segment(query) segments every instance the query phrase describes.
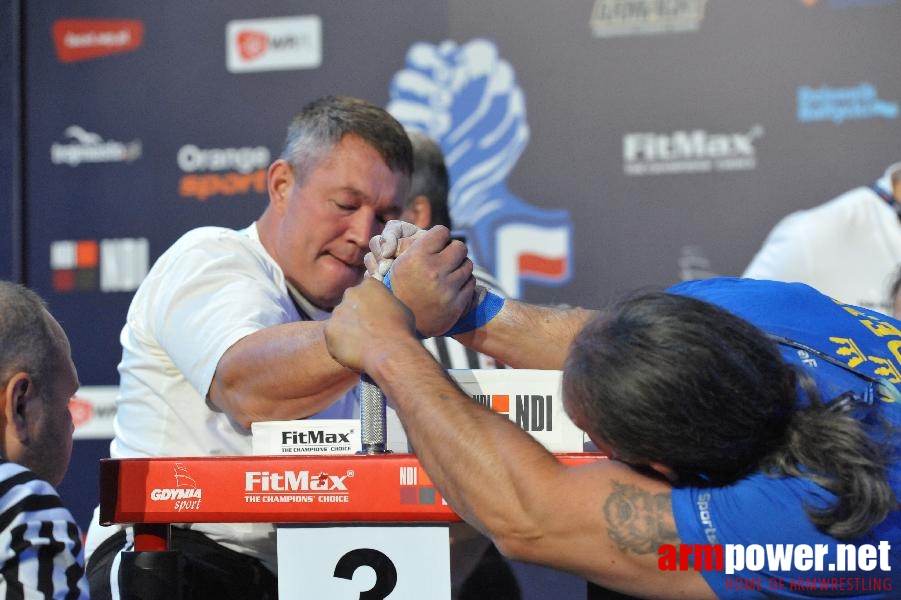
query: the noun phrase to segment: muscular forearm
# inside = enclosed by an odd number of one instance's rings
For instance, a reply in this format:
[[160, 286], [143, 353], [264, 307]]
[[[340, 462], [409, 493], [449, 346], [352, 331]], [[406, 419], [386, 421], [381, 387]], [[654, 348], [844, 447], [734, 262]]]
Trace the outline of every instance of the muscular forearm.
[[302, 418], [323, 410], [358, 381], [358, 375], [331, 359], [325, 344], [322, 324], [315, 322], [297, 322], [263, 329], [240, 340], [228, 349], [219, 362], [209, 390], [209, 400], [246, 428], [254, 421], [278, 420]]
[[562, 369], [570, 343], [575, 336], [596, 312], [579, 308], [559, 308], [535, 306], [507, 299], [501, 312], [485, 326], [477, 330], [456, 336], [457, 340], [479, 352], [492, 356], [504, 363], [516, 368]]
[[713, 598], [701, 575], [691, 572], [676, 575], [658, 569], [656, 549], [663, 543], [679, 543], [669, 503], [669, 485], [642, 475], [612, 460], [579, 467], [567, 467], [512, 422], [470, 400], [450, 381], [437, 363], [423, 358], [421, 345], [413, 339], [413, 346], [395, 347], [368, 370], [394, 404], [418, 458], [442, 496], [463, 519], [492, 539], [504, 556], [565, 570], [613, 589], [655, 598]]
[[538, 496], [536, 486], [553, 480], [552, 474], [563, 468], [551, 454], [507, 419], [474, 402], [464, 394], [415, 339], [407, 343], [395, 346], [370, 363], [369, 372], [396, 407], [414, 450], [434, 483], [457, 513], [482, 532], [503, 544], [506, 538], [527, 538], [537, 535], [542, 517], [535, 500]]

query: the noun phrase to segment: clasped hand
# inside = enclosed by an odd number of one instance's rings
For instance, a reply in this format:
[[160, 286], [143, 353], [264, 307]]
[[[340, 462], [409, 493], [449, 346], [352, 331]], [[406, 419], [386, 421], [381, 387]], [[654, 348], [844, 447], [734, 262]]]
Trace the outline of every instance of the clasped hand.
[[[375, 236], [370, 243], [371, 252], [365, 258], [369, 276], [358, 286], [346, 290], [342, 301], [335, 309], [325, 326], [326, 342], [330, 353], [339, 363], [358, 371], [366, 371], [364, 361], [381, 352], [389, 352], [392, 345], [415, 339], [416, 332], [427, 337], [443, 334], [455, 324], [462, 314], [470, 310], [477, 299], [476, 286], [465, 244], [451, 239], [449, 230], [441, 225], [422, 231], [409, 223], [390, 221], [381, 236]], [[391, 291], [379, 282], [390, 269]]]
[[399, 221], [389, 221], [381, 235], [374, 237], [370, 243], [371, 252], [365, 258], [369, 276], [380, 280], [387, 274], [390, 278], [390, 286], [395, 296], [414, 313], [416, 330], [423, 336], [430, 337], [443, 334], [453, 326], [462, 314], [470, 309], [475, 301], [476, 284], [472, 274], [473, 264], [468, 258], [465, 244], [451, 239], [449, 230], [443, 226], [436, 226], [428, 230], [421, 230], [413, 225]]

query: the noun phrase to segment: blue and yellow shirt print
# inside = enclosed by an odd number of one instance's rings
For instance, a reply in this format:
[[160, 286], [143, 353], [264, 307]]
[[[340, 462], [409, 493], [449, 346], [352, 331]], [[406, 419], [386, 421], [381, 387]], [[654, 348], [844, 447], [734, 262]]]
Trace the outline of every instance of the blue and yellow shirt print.
[[893, 394], [873, 392], [871, 382], [882, 380], [901, 387], [901, 322], [888, 316], [837, 301], [804, 284], [733, 278], [716, 278], [683, 283], [670, 288], [668, 292], [696, 298], [719, 306], [749, 321], [778, 341], [785, 360], [801, 367], [815, 380], [823, 400], [827, 401], [850, 390], [869, 401], [881, 396], [885, 402], [897, 402]]
[[[718, 278], [681, 283], [667, 291], [707, 301], [743, 318], [783, 343], [779, 345], [786, 361], [800, 366], [814, 379], [825, 402], [850, 391], [863, 403], [874, 403], [874, 409], [890, 423], [901, 427], [901, 404], [891, 393], [884, 393], [876, 382], [901, 383], [901, 321], [837, 301], [803, 284], [731, 278]], [[829, 558], [835, 556], [836, 541], [815, 529], [803, 509], [806, 503], [830, 502], [832, 495], [807, 479], [775, 478], [756, 473], [729, 486], [718, 488], [675, 488], [672, 493], [673, 514], [683, 544], [804, 545], [829, 544]], [[896, 598], [901, 592], [901, 513], [896, 511], [874, 531], [853, 543], [877, 545], [882, 539], [890, 544], [889, 562], [893, 570], [831, 572], [794, 569], [737, 572], [730, 576], [721, 571], [702, 571], [702, 575], [720, 597], [750, 598], [761, 597], [810, 597], [810, 590], [788, 588], [789, 581], [810, 578], [857, 578], [856, 589], [831, 590], [827, 595], [873, 598]], [[785, 582], [786, 586], [778, 590], [736, 589], [732, 583], [739, 577], [766, 583], [771, 579]], [[901, 460], [891, 463], [889, 475], [896, 496], [901, 496]], [[896, 453], [900, 450], [896, 434], [893, 445]]]

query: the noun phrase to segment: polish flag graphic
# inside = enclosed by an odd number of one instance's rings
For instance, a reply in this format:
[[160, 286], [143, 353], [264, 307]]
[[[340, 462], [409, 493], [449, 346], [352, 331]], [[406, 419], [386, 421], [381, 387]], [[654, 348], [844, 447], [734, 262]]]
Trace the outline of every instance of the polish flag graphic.
[[571, 277], [570, 245], [571, 247], [569, 229], [566, 225], [553, 226], [525, 223], [510, 223], [497, 228], [497, 278], [503, 289], [510, 291], [514, 297], [519, 297], [521, 280], [529, 280], [547, 284], [559, 285]]

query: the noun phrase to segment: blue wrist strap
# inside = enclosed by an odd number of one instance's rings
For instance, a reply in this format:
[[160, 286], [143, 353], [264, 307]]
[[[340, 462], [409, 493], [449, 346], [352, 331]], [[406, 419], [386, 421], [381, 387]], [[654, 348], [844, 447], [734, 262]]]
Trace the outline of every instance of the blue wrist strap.
[[386, 286], [388, 290], [393, 292], [390, 276], [391, 276], [391, 271], [389, 268], [389, 271], [384, 275], [383, 280], [384, 285]]
[[[476, 307], [460, 318], [451, 329], [443, 335], [450, 336], [471, 331], [484, 326], [498, 314], [502, 308], [505, 301], [505, 298], [494, 293], [490, 290], [486, 290], [485, 295]], [[386, 287], [393, 292], [390, 279], [391, 271], [389, 270], [384, 277], [383, 282]], [[417, 331], [417, 335], [422, 339], [424, 336]]]
[[443, 335], [450, 336], [471, 331], [479, 328], [485, 325], [499, 313], [506, 299], [487, 289], [485, 295], [482, 299], [470, 312], [462, 316], [452, 328]]

